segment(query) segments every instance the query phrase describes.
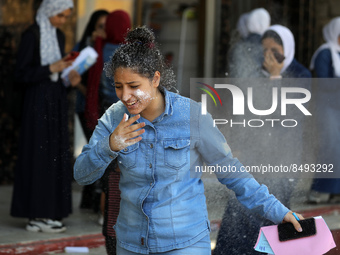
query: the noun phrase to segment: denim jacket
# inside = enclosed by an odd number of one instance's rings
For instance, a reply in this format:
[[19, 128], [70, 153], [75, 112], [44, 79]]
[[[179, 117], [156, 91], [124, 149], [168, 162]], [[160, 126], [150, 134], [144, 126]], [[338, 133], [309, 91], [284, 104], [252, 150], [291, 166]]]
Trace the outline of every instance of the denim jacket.
[[[101, 177], [112, 160], [117, 158], [121, 173], [120, 183], [121, 197], [120, 212], [115, 227], [118, 243], [121, 247], [136, 253], [163, 252], [174, 249], [184, 248], [198, 241], [210, 232], [210, 228], [201, 173], [197, 176], [189, 169], [195, 169], [195, 166], [203, 166], [203, 162], [208, 165], [231, 165], [239, 169], [242, 165], [232, 154], [221, 132], [213, 124], [212, 115], [202, 115], [200, 104], [189, 99], [165, 90], [165, 111], [151, 123], [142, 117], [136, 122], [145, 122], [145, 131], [142, 135], [141, 141], [118, 152], [111, 151], [109, 145], [109, 137], [124, 116], [128, 111], [121, 101], [111, 106], [101, 118], [88, 145], [85, 145], [81, 154], [77, 159], [74, 168], [74, 176], [78, 183], [84, 185], [92, 183]], [[266, 186], [258, 184], [250, 174], [244, 173], [232, 173], [228, 174], [217, 174], [219, 181], [234, 191], [238, 199], [243, 205], [276, 223], [280, 223], [289, 210], [278, 201], [274, 196], [269, 194]]]

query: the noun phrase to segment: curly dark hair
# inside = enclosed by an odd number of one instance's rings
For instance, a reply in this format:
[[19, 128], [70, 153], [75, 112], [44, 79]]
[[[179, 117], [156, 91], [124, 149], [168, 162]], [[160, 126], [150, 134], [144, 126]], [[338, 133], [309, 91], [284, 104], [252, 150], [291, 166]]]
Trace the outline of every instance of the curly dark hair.
[[161, 75], [160, 85], [160, 89], [164, 88], [168, 90], [176, 87], [175, 75], [172, 69], [165, 64], [164, 58], [159, 49], [155, 41], [155, 36], [151, 29], [144, 26], [143, 27], [139, 27], [129, 31], [125, 38], [125, 44], [122, 44], [116, 51], [109, 62], [105, 63], [104, 69], [106, 73], [106, 76], [113, 78], [115, 72], [119, 67], [130, 68], [136, 73], [151, 80], [154, 76], [155, 72], [159, 71]]

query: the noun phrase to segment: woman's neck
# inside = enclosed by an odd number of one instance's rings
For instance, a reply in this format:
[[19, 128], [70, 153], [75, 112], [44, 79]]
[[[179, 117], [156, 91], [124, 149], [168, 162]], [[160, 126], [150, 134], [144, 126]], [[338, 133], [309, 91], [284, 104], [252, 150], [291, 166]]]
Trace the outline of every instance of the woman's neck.
[[154, 97], [154, 98], [150, 104], [145, 110], [141, 112], [141, 116], [151, 122], [158, 117], [164, 112], [165, 108], [165, 98], [164, 94], [157, 90], [156, 94]]

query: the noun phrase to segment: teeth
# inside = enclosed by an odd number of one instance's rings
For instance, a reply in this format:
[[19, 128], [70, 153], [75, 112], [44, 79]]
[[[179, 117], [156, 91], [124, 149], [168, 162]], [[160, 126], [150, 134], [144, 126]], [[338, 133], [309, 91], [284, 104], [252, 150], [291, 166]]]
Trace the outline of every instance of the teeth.
[[130, 106], [131, 105], [135, 104], [136, 102], [135, 100], [134, 102], [128, 103], [126, 104]]

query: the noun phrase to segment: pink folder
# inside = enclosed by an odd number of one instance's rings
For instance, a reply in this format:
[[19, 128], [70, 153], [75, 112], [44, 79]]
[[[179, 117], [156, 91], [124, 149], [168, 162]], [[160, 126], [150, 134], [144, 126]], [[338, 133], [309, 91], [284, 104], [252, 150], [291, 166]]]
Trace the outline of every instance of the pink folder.
[[332, 235], [326, 223], [320, 215], [319, 217], [315, 217], [316, 231], [316, 235], [297, 239], [288, 241], [280, 242], [278, 236], [277, 225], [262, 227], [259, 234], [256, 244], [254, 248], [258, 248], [260, 239], [262, 243], [264, 238], [267, 239], [271, 249], [275, 255], [299, 255], [303, 254], [314, 255], [320, 255], [325, 253], [336, 246]]

